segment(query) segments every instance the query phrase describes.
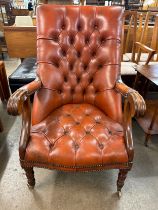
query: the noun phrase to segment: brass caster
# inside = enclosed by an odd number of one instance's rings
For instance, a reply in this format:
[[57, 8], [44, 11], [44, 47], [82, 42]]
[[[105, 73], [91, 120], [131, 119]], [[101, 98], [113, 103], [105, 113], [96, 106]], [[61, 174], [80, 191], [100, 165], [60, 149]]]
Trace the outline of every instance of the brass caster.
[[31, 190], [35, 189], [34, 188], [34, 186], [27, 184], [28, 188]]
[[122, 195], [121, 191], [117, 191], [118, 197], [120, 199]]

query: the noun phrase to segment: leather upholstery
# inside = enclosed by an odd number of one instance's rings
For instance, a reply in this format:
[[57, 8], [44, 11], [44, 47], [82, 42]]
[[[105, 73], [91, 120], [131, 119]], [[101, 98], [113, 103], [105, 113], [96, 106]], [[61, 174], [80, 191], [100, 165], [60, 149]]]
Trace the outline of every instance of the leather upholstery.
[[37, 74], [41, 82], [42, 86], [35, 94], [32, 113], [32, 126], [31, 133], [24, 157], [24, 163], [43, 166], [48, 164], [50, 168], [54, 168], [68, 170], [93, 170], [103, 168], [113, 168], [128, 167], [128, 157], [124, 140], [124, 134], [122, 124], [122, 115], [121, 94], [114, 88], [120, 72], [120, 43], [122, 16], [123, 10], [118, 7], [65, 6], [49, 5], [43, 5], [37, 9], [37, 64], [38, 62]]
[[47, 164], [68, 168], [77, 168], [78, 170], [84, 167], [85, 169], [93, 166], [94, 167], [109, 165], [115, 166], [117, 164], [124, 164], [128, 162], [128, 157], [124, 143], [123, 132], [123, 127], [118, 123], [114, 121], [108, 117], [101, 111], [97, 108], [92, 105], [88, 104], [67, 104], [57, 109], [53, 112], [40, 123], [32, 127], [31, 136], [31, 140], [28, 145], [26, 151], [25, 160], [30, 162], [31, 161], [38, 163], [49, 163]]
[[32, 116], [32, 121], [33, 125], [39, 123], [55, 109], [67, 103], [77, 103], [75, 104], [86, 103], [93, 104], [103, 111], [107, 115], [114, 120], [121, 122], [122, 120], [121, 97], [113, 88], [120, 72], [120, 45], [121, 27], [123, 10], [119, 7], [96, 7], [86, 6], [82, 7], [74, 6], [44, 5], [38, 8], [37, 15], [37, 56], [38, 68], [37, 73], [43, 84], [43, 88], [37, 92], [34, 100]]

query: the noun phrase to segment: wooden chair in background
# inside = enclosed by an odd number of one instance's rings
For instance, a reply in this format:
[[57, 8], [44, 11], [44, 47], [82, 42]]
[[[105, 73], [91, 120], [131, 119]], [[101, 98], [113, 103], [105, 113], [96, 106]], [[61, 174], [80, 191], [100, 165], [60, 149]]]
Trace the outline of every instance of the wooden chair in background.
[[[148, 27], [146, 22], [146, 26], [143, 31], [144, 35], [144, 36], [141, 37], [143, 42], [147, 45], [150, 46], [153, 51], [151, 54], [150, 52], [147, 58], [146, 56], [146, 61], [145, 65], [138, 65], [136, 68], [137, 72], [135, 81], [134, 86], [134, 88], [138, 90], [146, 100], [147, 109], [146, 112], [145, 116], [142, 118], [136, 118], [138, 123], [141, 126], [144, 131], [146, 135], [145, 142], [145, 146], [148, 146], [148, 142], [152, 134], [158, 134], [158, 100], [155, 100], [155, 98], [158, 99], [157, 96], [157, 88], [156, 90], [156, 94], [153, 94], [153, 97], [150, 93], [150, 96], [147, 94], [150, 86], [152, 83], [152, 86], [155, 85], [155, 87], [158, 87], [158, 15], [154, 15], [154, 25], [152, 29], [152, 37], [149, 41], [147, 34], [149, 34], [148, 31], [152, 28]], [[136, 52], [138, 53], [137, 58], [141, 60], [141, 54], [143, 50], [140, 49]], [[151, 13], [147, 13], [146, 21], [150, 22], [150, 17]]]
[[[151, 41], [147, 43], [147, 38], [144, 36], [145, 38], [142, 37], [142, 42], [143, 42], [147, 45], [142, 44], [143, 48], [139, 48], [138, 47], [137, 54], [136, 63], [140, 65], [154, 65], [158, 63], [158, 26], [158, 15], [155, 15], [155, 20], [154, 25], [152, 31], [152, 36]], [[149, 80], [143, 77], [142, 76], [139, 72], [137, 72], [134, 84], [134, 88], [136, 88], [145, 98], [147, 93], [149, 84]], [[149, 28], [145, 27], [143, 32], [144, 34], [147, 33], [148, 29]], [[142, 82], [144, 83], [144, 87], [143, 89], [141, 88]], [[140, 62], [138, 61], [140, 60], [143, 53], [142, 60], [144, 61]], [[148, 16], [146, 20], [149, 20], [149, 14], [146, 15]], [[148, 51], [148, 54], [143, 52]], [[140, 68], [136, 66], [135, 69]], [[136, 43], [138, 46], [139, 47], [139, 45], [136, 41]], [[145, 42], [146, 40], [146, 44]], [[148, 47], [149, 46], [151, 47]]]
[[[134, 76], [135, 78], [136, 73], [135, 69], [138, 64], [142, 65], [146, 64], [146, 65], [152, 60], [153, 56], [155, 53], [157, 48], [156, 44], [157, 44], [156, 39], [158, 19], [156, 15], [152, 13], [149, 12], [141, 14], [129, 11], [127, 14], [126, 11], [124, 17], [124, 21], [126, 24], [126, 18], [130, 16], [129, 24], [128, 26], [125, 24], [123, 30], [122, 43], [123, 43], [122, 48], [122, 53], [121, 74], [123, 75]], [[150, 27], [149, 22], [150, 24], [150, 16], [154, 17], [154, 26]], [[126, 32], [126, 36], [125, 38], [125, 33], [123, 32]], [[130, 54], [129, 51], [133, 51]], [[150, 39], [150, 44], [149, 42]]]

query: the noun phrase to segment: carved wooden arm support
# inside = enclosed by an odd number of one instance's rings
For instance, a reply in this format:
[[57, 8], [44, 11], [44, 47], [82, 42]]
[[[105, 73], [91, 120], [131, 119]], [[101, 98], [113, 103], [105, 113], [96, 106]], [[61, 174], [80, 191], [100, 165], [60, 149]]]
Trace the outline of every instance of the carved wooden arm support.
[[144, 100], [142, 96], [135, 90], [131, 88], [126, 85], [120, 80], [117, 82], [116, 83], [116, 87], [115, 85], [116, 90], [122, 94], [125, 98], [125, 102], [126, 101], [129, 103], [130, 107], [130, 111], [131, 117], [135, 116], [139, 117], [137, 116], [143, 116], [146, 109], [146, 105]]
[[131, 120], [133, 116], [143, 116], [145, 112], [146, 108], [146, 105], [144, 100], [140, 94], [136, 91], [134, 89], [130, 88], [126, 85], [120, 80], [116, 83], [115, 89], [123, 95], [125, 99], [124, 102], [124, 108], [123, 119], [124, 129], [125, 141], [128, 154], [129, 158], [129, 161], [133, 161], [134, 152], [133, 145], [132, 131], [131, 124]]
[[17, 115], [22, 114], [22, 128], [20, 141], [19, 148], [20, 158], [23, 159], [24, 159], [26, 147], [29, 139], [30, 134], [31, 120], [31, 111], [30, 98], [29, 96], [39, 89], [41, 86], [42, 84], [38, 77], [37, 79], [30, 83], [24, 86], [13, 93], [10, 98], [7, 105], [7, 109], [9, 114], [14, 116]]
[[23, 105], [24, 102], [27, 98], [41, 87], [41, 80], [40, 82], [39, 78], [35, 78], [37, 79], [32, 82], [20, 88], [13, 93], [10, 98], [7, 105], [7, 110], [9, 114], [14, 116], [19, 115], [22, 113]]
[[[145, 64], [146, 66], [148, 64], [156, 52], [157, 51], [139, 42], [135, 42], [135, 45], [141, 49], [142, 50], [149, 53], [148, 57]], [[136, 62], [137, 63], [138, 63], [137, 59]]]

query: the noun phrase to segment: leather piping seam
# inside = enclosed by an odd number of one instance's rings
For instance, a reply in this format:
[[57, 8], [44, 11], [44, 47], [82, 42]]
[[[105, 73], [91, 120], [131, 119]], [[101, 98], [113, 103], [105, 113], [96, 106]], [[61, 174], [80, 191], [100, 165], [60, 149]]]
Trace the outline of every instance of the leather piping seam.
[[[51, 168], [46, 166], [37, 165], [33, 165], [29, 164], [29, 165], [24, 164], [24, 166], [21, 162], [21, 166], [24, 170], [25, 166], [26, 168], [35, 167], [47, 169], [51, 170], [55, 170], [69, 172], [77, 172], [77, 171], [81, 173], [81, 172], [84, 173], [94, 172], [106, 170], [115, 169], [121, 169], [117, 167], [119, 166], [117, 166], [113, 168], [104, 168], [106, 167], [101, 168], [97, 169], [99, 168], [94, 169], [92, 168], [93, 169], [88, 169], [86, 168], [82, 170], [78, 169], [75, 169], [71, 170], [70, 168], [66, 169], [56, 168], [55, 167]], [[127, 167], [123, 167], [126, 169], [131, 170], [131, 166], [130, 165]], [[134, 163], [129, 163], [132, 164]]]
[[[39, 64], [43, 63], [48, 64], [55, 65], [55, 63], [47, 61], [37, 61], [37, 64]], [[117, 63], [119, 64], [115, 63], [117, 64], [107, 63], [109, 64], [103, 64], [103, 68], [104, 66], [115, 65], [121, 66], [121, 64]]]
[[[113, 86], [112, 88], [108, 88], [104, 90], [99, 91], [96, 93], [101, 93], [109, 90], [113, 90], [114, 88]], [[49, 88], [42, 86], [44, 87], [39, 88], [42, 89], [46, 89], [52, 91], [57, 91], [58, 93], [58, 90]]]
[[86, 165], [82, 166], [83, 165], [77, 166], [67, 166], [60, 164], [49, 163], [43, 162], [32, 161], [28, 161], [22, 160], [20, 158], [20, 162], [23, 164], [40, 164], [38, 165], [43, 164], [49, 166], [47, 167], [52, 166], [56, 167], [71, 168], [81, 169], [84, 168], [91, 168], [98, 167], [111, 166], [115, 165], [122, 166], [129, 166], [130, 162], [120, 163], [116, 163], [118, 162], [114, 163], [104, 164], [88, 165], [84, 166]]
[[[54, 39], [52, 38], [39, 36], [38, 35], [37, 40], [42, 40], [40, 39], [47, 40], [49, 41], [50, 40], [54, 41]], [[105, 43], [107, 41], [114, 40], [118, 41], [120, 45], [121, 41], [121, 40], [117, 38], [111, 37], [113, 38], [109, 38], [105, 39]], [[59, 36], [61, 33], [60, 31]], [[91, 32], [94, 33], [94, 32], [95, 31]], [[76, 34], [78, 33], [77, 31]], [[90, 34], [90, 36], [91, 36], [91, 35]]]

